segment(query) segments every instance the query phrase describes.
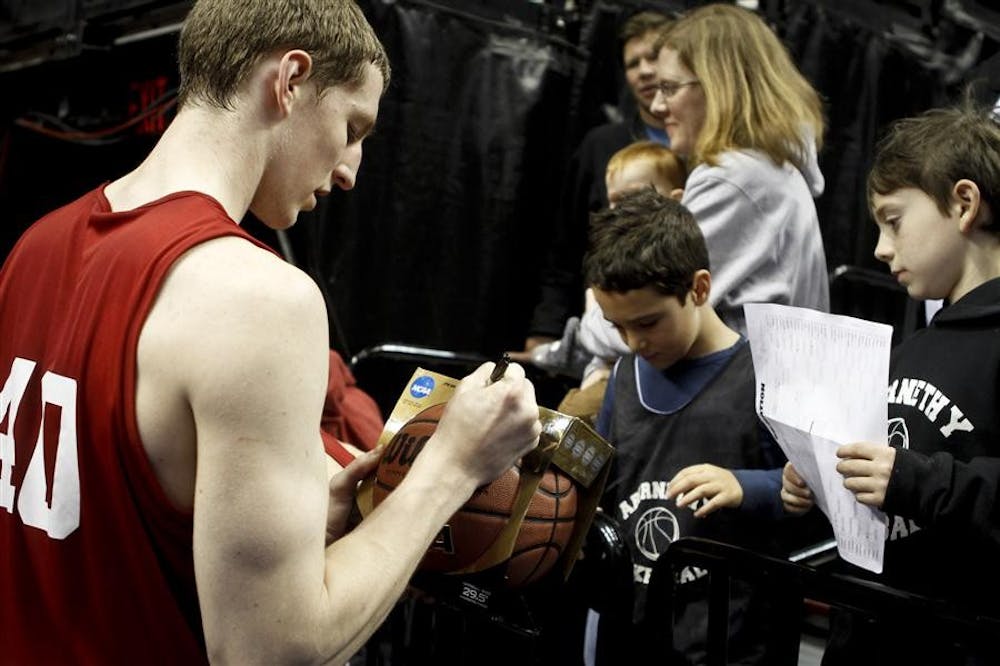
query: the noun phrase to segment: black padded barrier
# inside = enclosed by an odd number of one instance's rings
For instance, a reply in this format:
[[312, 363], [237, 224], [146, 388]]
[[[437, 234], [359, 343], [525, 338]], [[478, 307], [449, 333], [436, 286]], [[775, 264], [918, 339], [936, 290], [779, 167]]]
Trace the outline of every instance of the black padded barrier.
[[735, 577], [756, 581], [771, 595], [775, 610], [774, 623], [785, 630], [775, 636], [770, 653], [773, 666], [796, 666], [804, 599], [808, 599], [857, 612], [887, 627], [899, 628], [918, 636], [923, 632], [952, 637], [958, 643], [973, 646], [995, 645], [1000, 626], [1000, 617], [982, 615], [969, 610], [851, 575], [831, 572], [765, 555], [739, 547], [705, 539], [686, 537], [672, 543], [654, 566], [648, 597], [645, 636], [650, 640], [644, 647], [646, 656], [669, 654], [672, 643], [671, 600], [675, 583], [674, 570], [690, 564], [708, 570], [710, 590], [707, 666], [721, 666], [727, 663], [727, 654], [730, 582]]

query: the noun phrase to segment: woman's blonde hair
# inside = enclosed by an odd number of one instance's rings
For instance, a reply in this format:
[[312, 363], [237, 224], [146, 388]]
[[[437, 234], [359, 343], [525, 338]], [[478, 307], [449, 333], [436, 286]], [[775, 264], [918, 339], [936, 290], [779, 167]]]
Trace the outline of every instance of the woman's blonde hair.
[[732, 149], [754, 149], [765, 153], [778, 165], [788, 161], [802, 168], [808, 160], [814, 142], [817, 150], [821, 145], [824, 125], [821, 101], [818, 94], [798, 70], [784, 46], [760, 17], [750, 11], [731, 5], [708, 5], [695, 10], [683, 17], [661, 36], [656, 46], [676, 51], [682, 64], [693, 73], [699, 82], [706, 99], [705, 120], [688, 164], [689, 169], [702, 161], [714, 165], [719, 154]]

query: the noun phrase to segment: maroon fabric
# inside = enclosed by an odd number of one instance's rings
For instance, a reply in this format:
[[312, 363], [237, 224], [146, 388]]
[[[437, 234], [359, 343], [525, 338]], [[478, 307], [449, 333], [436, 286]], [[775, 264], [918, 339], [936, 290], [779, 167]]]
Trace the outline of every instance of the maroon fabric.
[[194, 575], [191, 513], [175, 509], [162, 491], [141, 442], [135, 416], [136, 350], [140, 331], [165, 277], [177, 259], [195, 245], [220, 236], [238, 236], [265, 248], [237, 226], [215, 200], [194, 192], [177, 193], [132, 211], [113, 214], [100, 188], [40, 220], [22, 237], [0, 272], [0, 384], [5, 385], [0, 408], [0, 663], [197, 664], [206, 660]]

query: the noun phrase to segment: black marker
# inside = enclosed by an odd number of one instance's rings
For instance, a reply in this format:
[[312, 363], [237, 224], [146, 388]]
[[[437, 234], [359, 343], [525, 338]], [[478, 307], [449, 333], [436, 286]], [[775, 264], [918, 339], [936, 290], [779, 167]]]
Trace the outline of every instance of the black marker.
[[494, 383], [502, 379], [506, 371], [510, 361], [510, 356], [506, 353], [504, 353], [500, 360], [495, 363], [495, 366], [490, 376], [489, 383]]

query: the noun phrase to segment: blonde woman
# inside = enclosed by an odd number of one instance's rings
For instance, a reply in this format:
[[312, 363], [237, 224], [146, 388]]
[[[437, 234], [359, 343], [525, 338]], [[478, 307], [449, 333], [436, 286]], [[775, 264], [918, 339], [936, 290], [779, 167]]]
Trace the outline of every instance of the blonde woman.
[[692, 211], [707, 241], [713, 276], [713, 304], [726, 323], [745, 334], [744, 303], [771, 302], [828, 310], [829, 300], [826, 263], [814, 200], [823, 190], [824, 182], [815, 159], [824, 129], [820, 97], [796, 68], [780, 41], [757, 15], [732, 5], [707, 5], [678, 20], [658, 41], [657, 71], [661, 82], [651, 110], [663, 119], [673, 150], [686, 158], [689, 172], [682, 203]]

